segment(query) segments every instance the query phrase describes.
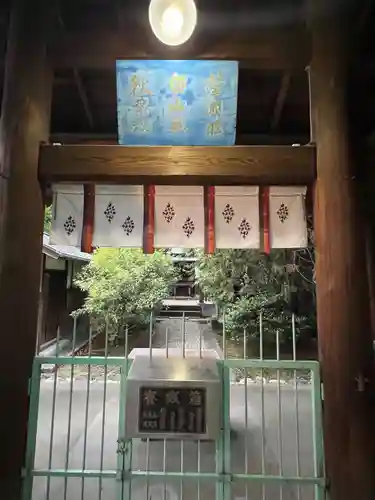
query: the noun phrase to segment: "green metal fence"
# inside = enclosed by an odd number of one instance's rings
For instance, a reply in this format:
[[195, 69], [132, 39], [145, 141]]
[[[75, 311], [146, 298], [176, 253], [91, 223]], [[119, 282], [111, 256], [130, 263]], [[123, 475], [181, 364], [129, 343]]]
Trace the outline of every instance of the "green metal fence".
[[[280, 360], [279, 347], [274, 359], [263, 359], [262, 347], [259, 359], [247, 359], [245, 338], [242, 358], [229, 358], [224, 331], [222, 356], [218, 363], [222, 378], [222, 432], [217, 442], [181, 441], [127, 440], [124, 435], [126, 380], [131, 361], [128, 357], [128, 340], [126, 335], [123, 356], [111, 356], [106, 339], [103, 356], [93, 353], [89, 342], [88, 356], [35, 357], [30, 386], [30, 412], [24, 476], [24, 500], [74, 500], [78, 499], [121, 500], [176, 500], [180, 499], [251, 500], [321, 500], [325, 498], [321, 386], [319, 364], [314, 361], [296, 361], [295, 328], [293, 319], [293, 351], [291, 360]], [[166, 355], [173, 336], [168, 321], [167, 326], [159, 325], [157, 335], [165, 335]], [[183, 356], [189, 333], [189, 321], [184, 319], [181, 327]], [[199, 352], [204, 351], [206, 341], [203, 327], [198, 340]], [[262, 331], [259, 339], [262, 346]]]

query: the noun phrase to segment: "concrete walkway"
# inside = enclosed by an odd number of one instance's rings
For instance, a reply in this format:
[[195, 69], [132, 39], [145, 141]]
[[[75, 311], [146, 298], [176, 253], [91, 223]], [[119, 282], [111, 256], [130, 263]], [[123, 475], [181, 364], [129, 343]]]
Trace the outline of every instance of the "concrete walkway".
[[209, 323], [204, 320], [194, 319], [185, 319], [185, 329], [183, 320], [179, 318], [169, 318], [157, 323], [155, 329], [155, 335], [153, 343], [153, 347], [165, 347], [168, 342], [168, 347], [175, 348], [180, 348], [182, 353], [183, 346], [187, 349], [212, 349], [216, 351], [221, 359], [222, 351], [213, 333]]

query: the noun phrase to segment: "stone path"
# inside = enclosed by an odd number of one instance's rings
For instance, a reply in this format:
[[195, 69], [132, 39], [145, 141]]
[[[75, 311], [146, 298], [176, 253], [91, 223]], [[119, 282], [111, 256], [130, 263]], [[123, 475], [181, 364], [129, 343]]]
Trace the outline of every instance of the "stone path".
[[183, 334], [183, 323], [182, 319], [176, 318], [164, 319], [159, 323], [156, 324], [155, 335], [153, 343], [153, 347], [158, 348], [162, 348], [166, 346], [168, 339], [168, 347], [173, 348], [179, 348], [183, 349], [183, 337], [184, 337], [185, 349], [212, 349], [218, 352], [219, 356], [222, 357], [222, 351], [216, 340], [215, 336], [209, 323], [204, 320], [188, 319], [185, 320], [185, 337]]
[[[218, 353], [218, 357], [223, 358], [223, 353], [216, 336], [211, 327], [210, 323], [203, 320], [185, 318], [185, 335], [183, 344], [183, 322], [181, 318], [166, 318], [156, 323], [152, 342], [153, 348], [165, 348], [167, 343], [169, 348], [176, 348], [181, 350], [181, 356], [183, 356], [183, 348], [190, 349], [214, 350]], [[304, 384], [312, 382], [309, 370], [280, 370], [279, 377], [277, 370], [253, 368], [236, 368], [231, 371], [231, 382], [244, 384], [246, 379], [248, 383], [265, 384], [284, 384], [288, 383], [295, 384]], [[57, 381], [80, 380], [87, 380], [88, 375], [92, 382], [120, 382], [120, 366], [114, 366], [105, 367], [93, 364], [89, 367], [88, 365], [60, 366], [57, 372]], [[132, 348], [139, 347], [147, 348], [149, 344], [148, 331], [141, 336], [129, 342], [129, 352]], [[109, 356], [124, 357], [124, 346], [109, 348]], [[50, 371], [42, 375], [43, 379], [51, 382], [55, 381], [55, 373]]]
[[[57, 380], [60, 381], [85, 379], [89, 376], [92, 382], [98, 381], [119, 382], [120, 378], [120, 366], [112, 366], [106, 367], [93, 364], [89, 367], [88, 365], [63, 365], [58, 368], [57, 373]], [[222, 352], [218, 344], [210, 326], [206, 321], [193, 320], [185, 319], [185, 349], [199, 349], [200, 344], [202, 349], [215, 349], [221, 358]], [[156, 323], [153, 341], [153, 348], [165, 348], [168, 335], [168, 347], [181, 349], [181, 354], [183, 349], [183, 327], [182, 320], [178, 318], [173, 318], [169, 319], [164, 319]], [[149, 343], [148, 333], [147, 332], [135, 341], [130, 342], [129, 349], [136, 347], [148, 347]], [[109, 356], [125, 356], [124, 346], [109, 348]], [[42, 373], [42, 379], [53, 382], [55, 378], [55, 372]]]

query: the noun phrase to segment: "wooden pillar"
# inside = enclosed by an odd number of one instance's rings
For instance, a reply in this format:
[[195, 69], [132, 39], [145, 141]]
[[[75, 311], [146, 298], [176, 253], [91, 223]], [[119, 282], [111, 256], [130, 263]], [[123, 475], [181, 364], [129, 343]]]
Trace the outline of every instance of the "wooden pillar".
[[312, 112], [317, 153], [317, 175], [315, 209], [316, 258], [318, 336], [324, 388], [324, 412], [326, 464], [331, 500], [371, 500], [375, 498], [374, 377], [366, 267], [366, 247], [362, 221], [360, 216], [354, 165], [349, 145], [348, 118], [346, 103], [346, 56], [345, 41], [348, 37], [344, 20], [325, 13], [327, 4], [326, 0], [315, 0], [315, 8], [319, 4], [323, 10], [315, 10], [312, 24], [313, 56], [310, 71], [311, 84]]
[[367, 219], [366, 243], [368, 284], [369, 288], [370, 315], [371, 321], [372, 337], [374, 343], [375, 341], [375, 236], [374, 225], [372, 220]]
[[8, 38], [0, 131], [0, 163], [2, 167], [2, 183], [6, 183], [7, 207], [1, 244], [2, 270], [0, 277], [0, 307], [1, 355], [0, 370], [1, 408], [0, 417], [2, 465], [1, 486], [1, 497], [10, 500], [21, 500], [21, 468], [23, 468], [28, 406], [28, 385], [36, 342], [43, 222], [43, 201], [38, 179], [39, 142], [48, 140], [52, 86], [52, 73], [49, 68], [46, 56], [47, 31], [53, 30], [52, 2], [45, 0], [14, 0]]

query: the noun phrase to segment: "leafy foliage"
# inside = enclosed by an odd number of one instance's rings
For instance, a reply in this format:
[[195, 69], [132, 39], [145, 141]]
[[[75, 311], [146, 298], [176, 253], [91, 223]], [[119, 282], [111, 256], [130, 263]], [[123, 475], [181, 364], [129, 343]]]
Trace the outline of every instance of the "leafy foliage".
[[[296, 253], [289, 251], [272, 251], [270, 256], [266, 256], [255, 250], [223, 250], [211, 255], [200, 254], [198, 261], [198, 268], [197, 277], [198, 283], [206, 298], [215, 302], [225, 314], [226, 332], [234, 338], [242, 337], [244, 330], [252, 337], [259, 336], [260, 329], [259, 319], [262, 312], [262, 329], [265, 342], [274, 340], [275, 336], [279, 336], [280, 342], [287, 342], [292, 338], [291, 323], [292, 311], [297, 312], [296, 319], [299, 333], [314, 323], [315, 308], [311, 308], [311, 298], [314, 291], [313, 281], [310, 287], [306, 287], [306, 276], [301, 273], [296, 265]], [[306, 311], [296, 311], [296, 306], [292, 303], [301, 290], [306, 290], [308, 297]], [[311, 266], [304, 272], [309, 276], [312, 272]]]
[[76, 285], [87, 294], [84, 307], [76, 313], [81, 314], [87, 313], [102, 326], [108, 321], [114, 335], [125, 325], [143, 325], [148, 323], [151, 310], [159, 307], [161, 303], [169, 294], [169, 288], [176, 278], [176, 273], [171, 258], [163, 252], [156, 252], [151, 255], [145, 255], [141, 250], [131, 249], [99, 249], [94, 253], [92, 261], [81, 272], [75, 279]]
[[44, 218], [44, 232], [48, 234], [50, 233], [51, 226], [52, 220], [52, 205], [45, 207]]
[[282, 255], [275, 253], [269, 258], [256, 251], [250, 250], [223, 250], [217, 252], [213, 255], [206, 255], [200, 254], [198, 262], [198, 278], [199, 284], [204, 290], [206, 296], [222, 306], [235, 301], [238, 296], [262, 294], [266, 289], [269, 294], [277, 295], [280, 291], [279, 284], [286, 272], [283, 263]]

